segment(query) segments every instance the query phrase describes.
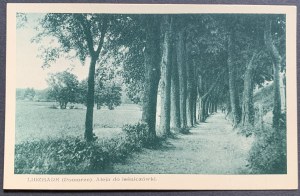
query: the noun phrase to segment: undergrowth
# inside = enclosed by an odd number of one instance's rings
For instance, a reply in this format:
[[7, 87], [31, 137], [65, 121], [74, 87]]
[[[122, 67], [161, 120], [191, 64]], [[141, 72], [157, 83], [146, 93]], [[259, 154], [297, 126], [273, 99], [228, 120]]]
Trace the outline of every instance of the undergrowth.
[[[248, 166], [251, 172], [255, 174], [287, 174], [287, 158], [286, 151], [287, 153], [286, 144], [286, 128], [285, 121], [286, 120], [282, 119], [279, 127], [276, 129], [270, 125], [264, 124], [262, 128], [257, 126], [253, 127], [246, 127], [242, 130], [242, 134], [244, 134], [247, 136], [254, 135], [255, 139], [254, 143], [253, 143], [249, 153], [248, 160]], [[283, 113], [282, 118], [286, 117]]]
[[148, 126], [144, 123], [140, 122], [133, 125], [124, 125], [123, 130], [126, 134], [121, 134], [114, 138], [106, 140], [97, 139], [92, 142], [87, 142], [81, 138], [77, 137], [54, 138], [50, 138], [37, 141], [29, 141], [15, 145], [15, 174], [70, 174], [74, 173], [78, 174], [97, 173], [105, 173], [106, 169], [115, 163], [124, 161], [132, 152], [140, 150], [141, 148], [150, 146], [148, 135]]

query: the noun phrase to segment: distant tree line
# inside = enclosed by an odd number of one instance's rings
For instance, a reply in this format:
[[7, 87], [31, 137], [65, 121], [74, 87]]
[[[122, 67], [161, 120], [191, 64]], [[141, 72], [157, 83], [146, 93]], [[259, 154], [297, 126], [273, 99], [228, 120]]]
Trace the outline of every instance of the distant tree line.
[[36, 89], [32, 88], [17, 88], [16, 91], [16, 98], [17, 100], [32, 101], [49, 101], [47, 95], [47, 89], [41, 90]]
[[[60, 72], [53, 74], [51, 74], [47, 81], [49, 86], [47, 92], [47, 96], [48, 100], [53, 100], [59, 103], [60, 109], [66, 109], [68, 103], [78, 103], [82, 104], [87, 105], [86, 99], [87, 95], [87, 80], [83, 80], [79, 82], [77, 76], [67, 71]], [[121, 103], [121, 86], [114, 81], [105, 81], [103, 77], [100, 79], [99, 77], [96, 83], [95, 94], [95, 102], [97, 105], [97, 109], [99, 109], [103, 106], [107, 106], [111, 110], [120, 105]]]
[[31, 102], [34, 98], [36, 94], [36, 91], [32, 88], [27, 88], [25, 89], [17, 89], [16, 94], [16, 99], [21, 100], [31, 100]]

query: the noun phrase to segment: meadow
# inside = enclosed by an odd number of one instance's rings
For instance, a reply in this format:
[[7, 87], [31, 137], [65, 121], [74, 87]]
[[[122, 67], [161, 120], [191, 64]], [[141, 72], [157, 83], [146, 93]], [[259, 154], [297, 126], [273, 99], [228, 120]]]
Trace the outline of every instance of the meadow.
[[[50, 108], [56, 103], [50, 102], [40, 102], [18, 101], [16, 103], [16, 121], [15, 136], [17, 144], [23, 142], [51, 138], [60, 138], [68, 136], [78, 136], [83, 137], [84, 132], [85, 116], [86, 110], [84, 106], [80, 105], [75, 105], [76, 109], [67, 109], [63, 110]], [[133, 124], [137, 122], [141, 119], [141, 110], [138, 105], [130, 104], [124, 104], [111, 111], [104, 107], [99, 110], [94, 109], [94, 133], [100, 138], [109, 138], [121, 132], [121, 129], [124, 124]]]

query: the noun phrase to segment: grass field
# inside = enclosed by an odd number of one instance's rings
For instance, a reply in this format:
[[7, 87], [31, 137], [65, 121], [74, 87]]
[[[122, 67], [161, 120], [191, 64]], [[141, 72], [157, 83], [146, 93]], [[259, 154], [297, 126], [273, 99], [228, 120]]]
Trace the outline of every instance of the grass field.
[[[58, 109], [53, 109], [49, 108], [55, 103], [45, 102], [33, 102], [17, 101], [16, 106], [16, 143], [32, 140], [46, 139], [50, 137], [79, 136], [83, 136], [84, 131], [85, 117], [86, 110], [81, 105], [80, 109], [68, 109], [64, 110]], [[139, 105], [127, 104], [118, 107], [113, 110], [109, 110], [105, 108], [98, 110], [94, 109], [94, 132], [99, 137], [111, 137], [111, 136], [121, 132], [121, 127], [125, 124], [137, 123], [141, 118], [141, 111]]]

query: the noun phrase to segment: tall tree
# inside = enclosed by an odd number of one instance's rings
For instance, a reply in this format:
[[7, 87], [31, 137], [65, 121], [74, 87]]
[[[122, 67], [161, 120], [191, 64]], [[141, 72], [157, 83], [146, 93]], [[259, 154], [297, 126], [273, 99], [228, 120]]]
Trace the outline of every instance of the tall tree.
[[[241, 119], [241, 110], [239, 104], [239, 98], [238, 91], [236, 83], [236, 79], [237, 75], [236, 70], [236, 65], [234, 61], [235, 51], [235, 44], [234, 40], [235, 34], [235, 29], [234, 25], [231, 25], [228, 34], [228, 43], [227, 47], [228, 53], [227, 65], [228, 65], [229, 85], [229, 91], [230, 97], [231, 109], [233, 121], [233, 126], [236, 127], [239, 123]], [[230, 21], [233, 23], [235, 22]]]
[[185, 43], [185, 29], [183, 28], [179, 28], [181, 29], [176, 30], [177, 36], [177, 43], [176, 47], [177, 59], [179, 76], [180, 96], [180, 107], [181, 123], [181, 127], [183, 132], [185, 132], [187, 128], [187, 115], [186, 111], [187, 89], [187, 74], [186, 69], [185, 48], [186, 50]]
[[283, 59], [274, 43], [274, 41], [272, 37], [272, 24], [273, 20], [270, 16], [266, 16], [265, 21], [265, 35], [264, 33], [265, 43], [271, 57], [273, 65], [274, 88], [274, 96], [273, 117], [273, 126], [275, 129], [279, 129], [281, 114], [281, 105], [280, 84], [280, 74], [281, 66], [283, 62]]
[[257, 58], [258, 51], [254, 51], [251, 58], [246, 67], [246, 70], [244, 76], [244, 89], [243, 94], [242, 113], [242, 125], [245, 126], [249, 126], [249, 125], [253, 126], [254, 124], [254, 110], [253, 95], [254, 83], [253, 78], [255, 70], [257, 64], [253, 61]]
[[[180, 104], [180, 93], [179, 80], [178, 65], [177, 60], [177, 56], [175, 48], [173, 48], [172, 53], [172, 65], [171, 84], [171, 116], [172, 124], [175, 130], [178, 131], [180, 130], [181, 126]], [[175, 44], [173, 44], [173, 47], [175, 47]]]
[[[262, 16], [260, 15], [253, 16], [249, 15], [244, 15], [238, 18], [238, 22], [239, 24], [235, 31], [235, 44], [236, 48], [235, 53], [238, 58], [236, 58], [235, 63], [239, 65], [240, 72], [237, 76], [238, 81], [243, 81], [243, 86], [240, 86], [240, 91], [242, 91], [241, 110], [242, 108], [241, 123], [242, 126], [254, 126], [254, 110], [253, 93], [255, 85], [260, 83], [260, 77], [265, 77], [263, 71], [255, 77], [255, 73], [259, 73], [256, 71], [265, 70], [269, 67], [267, 62], [265, 61], [263, 44], [264, 42], [263, 33], [264, 23], [260, 20]], [[265, 66], [257, 66], [261, 64]]]
[[48, 98], [53, 100], [53, 99], [59, 103], [61, 109], [66, 109], [67, 104], [70, 102], [72, 103], [76, 102], [76, 96], [78, 92], [78, 87], [79, 83], [76, 76], [70, 72], [64, 71], [65, 72], [60, 72], [53, 74], [51, 74], [49, 78], [47, 80], [49, 86], [48, 93]]
[[143, 108], [142, 117], [143, 121], [148, 124], [149, 131], [149, 135], [150, 143], [156, 140], [156, 113], [157, 99], [158, 87], [160, 76], [160, 59], [161, 61], [160, 54], [160, 16], [154, 15], [148, 15], [143, 17], [145, 24], [145, 33], [146, 33], [144, 57], [145, 71], [144, 87], [143, 104]]
[[163, 36], [162, 53], [161, 68], [161, 105], [160, 126], [160, 131], [162, 131], [163, 135], [166, 136], [170, 135], [170, 124], [171, 90], [171, 86], [172, 56], [172, 17], [169, 15], [164, 15], [163, 18], [162, 26]]
[[187, 70], [187, 122], [188, 126], [194, 126], [194, 109], [197, 98], [196, 80], [195, 77], [195, 65], [194, 61], [188, 60], [190, 58], [187, 58], [186, 62], [187, 62], [186, 66]]
[[[122, 36], [119, 37], [119, 44], [123, 48], [125, 48], [125, 52], [123, 54], [120, 58], [119, 64], [122, 64], [123, 69], [122, 74], [123, 80], [126, 86], [126, 93], [129, 98], [135, 103], [142, 104], [143, 102], [143, 95], [145, 79], [145, 74], [146, 70], [145, 65], [145, 58], [146, 38], [145, 17], [147, 16], [135, 15], [129, 15], [130, 21], [124, 27], [121, 32]], [[116, 58], [117, 55], [112, 56]]]
[[104, 38], [108, 28], [109, 22], [109, 15], [91, 14], [46, 14], [41, 21], [41, 25], [44, 30], [35, 38], [38, 42], [42, 37], [49, 36], [55, 37], [59, 44], [58, 47], [49, 47], [45, 49], [42, 55], [44, 59], [44, 66], [49, 66], [51, 62], [55, 61], [61, 54], [70, 53], [75, 51], [75, 56], [79, 58], [84, 63], [88, 56], [90, 60], [88, 79], [87, 106], [85, 125], [85, 131], [84, 136], [87, 141], [93, 141], [93, 118], [94, 96], [94, 92], [95, 80], [94, 82], [96, 64], [99, 59], [100, 53], [104, 43]]
[[103, 16], [100, 32], [99, 31], [100, 35], [98, 42], [99, 43], [94, 44], [92, 33], [91, 25], [89, 21], [88, 22], [88, 18], [83, 15], [77, 15], [79, 21], [85, 37], [87, 44], [90, 58], [91, 58], [90, 62], [88, 78], [87, 104], [87, 109], [85, 123], [85, 132], [84, 136], [87, 141], [92, 141], [93, 139], [93, 111], [94, 105], [95, 83], [95, 73], [96, 63], [99, 58], [100, 52], [103, 46], [103, 45], [105, 34], [107, 30], [108, 21], [107, 17]]

